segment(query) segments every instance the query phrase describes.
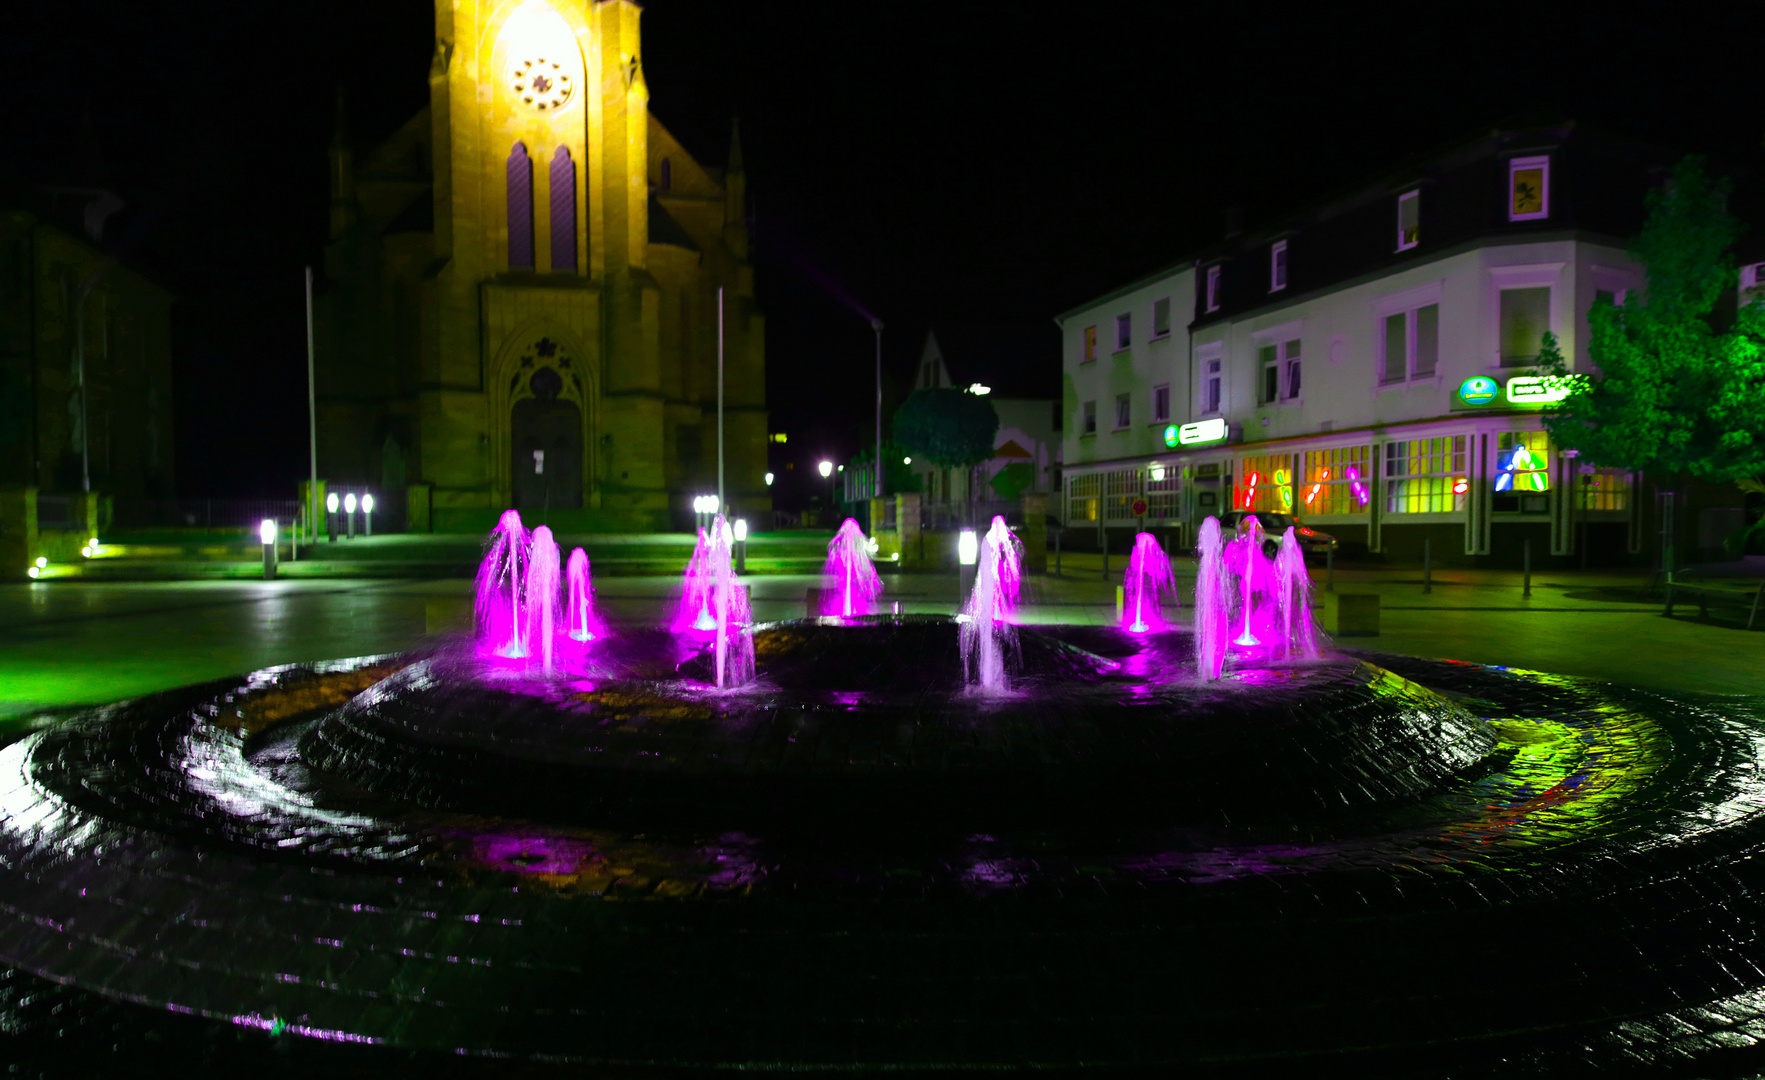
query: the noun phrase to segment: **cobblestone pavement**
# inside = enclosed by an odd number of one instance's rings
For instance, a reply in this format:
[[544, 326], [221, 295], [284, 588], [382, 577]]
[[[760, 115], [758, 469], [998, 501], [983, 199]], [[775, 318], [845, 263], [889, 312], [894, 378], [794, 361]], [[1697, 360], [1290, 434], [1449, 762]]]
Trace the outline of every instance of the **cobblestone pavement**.
[[[1669, 693], [1379, 653], [1286, 673], [1248, 670], [1227, 685], [1197, 688], [1178, 677], [1180, 642], [1138, 647], [1099, 631], [1068, 627], [1024, 662], [1052, 672], [1073, 645], [1115, 661], [1001, 705], [925, 704], [942, 675], [914, 687], [867, 661], [812, 691], [707, 697], [635, 675], [490, 697], [416, 656], [275, 669], [79, 715], [0, 750], [0, 951], [16, 968], [0, 981], [0, 1052], [27, 1074], [126, 1075], [151, 1055], [214, 1071], [532, 1075], [563, 1069], [1171, 1069], [1230, 1076], [1754, 1075], [1765, 1062], [1765, 698]], [[918, 819], [884, 782], [870, 818], [852, 808], [733, 819], [732, 803], [677, 787], [604, 791], [614, 773], [692, 778], [731, 739], [749, 751], [731, 775], [781, 778], [811, 802], [877, 776], [992, 784], [983, 805], [946, 801]], [[533, 781], [493, 766], [551, 730], [581, 771]], [[1093, 809], [1036, 815], [1068, 785], [1086, 791]], [[880, 678], [895, 696], [833, 686]], [[655, 829], [640, 819], [661, 797], [673, 800]]]

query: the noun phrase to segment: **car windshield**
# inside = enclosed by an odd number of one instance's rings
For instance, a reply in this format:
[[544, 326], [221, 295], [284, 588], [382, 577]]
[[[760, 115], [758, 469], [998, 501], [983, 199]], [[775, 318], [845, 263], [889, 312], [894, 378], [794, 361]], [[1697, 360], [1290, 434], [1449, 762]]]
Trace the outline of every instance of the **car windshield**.
[[1255, 516], [1257, 517], [1261, 526], [1265, 532], [1283, 532], [1297, 524], [1291, 515], [1266, 512], [1257, 512]]

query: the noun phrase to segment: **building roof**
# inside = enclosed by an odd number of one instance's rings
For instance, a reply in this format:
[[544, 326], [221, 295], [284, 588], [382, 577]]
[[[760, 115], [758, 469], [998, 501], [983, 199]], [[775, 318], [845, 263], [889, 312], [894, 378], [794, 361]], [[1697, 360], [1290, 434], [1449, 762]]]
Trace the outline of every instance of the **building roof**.
[[698, 253], [701, 249], [675, 218], [668, 213], [653, 189], [648, 198], [648, 243], [674, 246]]
[[996, 323], [942, 323], [932, 326], [927, 339], [935, 339], [940, 356], [953, 384], [961, 388], [977, 382], [989, 386], [994, 397], [1056, 400], [1060, 397], [1061, 339], [1057, 328], [1046, 324]]

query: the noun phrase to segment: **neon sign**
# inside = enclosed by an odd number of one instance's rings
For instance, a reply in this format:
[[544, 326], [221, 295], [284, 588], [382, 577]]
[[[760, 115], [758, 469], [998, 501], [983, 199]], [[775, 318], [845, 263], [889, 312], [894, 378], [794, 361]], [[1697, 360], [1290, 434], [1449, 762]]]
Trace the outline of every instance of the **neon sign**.
[[1229, 429], [1226, 421], [1222, 416], [1176, 427], [1176, 443], [1171, 443], [1170, 438], [1171, 428], [1166, 429], [1166, 445], [1192, 445], [1222, 440], [1228, 437]]
[[1292, 492], [1288, 486], [1288, 477], [1285, 470], [1277, 469], [1273, 475], [1273, 482], [1277, 485], [1281, 499], [1284, 508], [1290, 509], [1292, 504]]
[[1324, 481], [1328, 480], [1330, 474], [1328, 469], [1322, 469], [1318, 478], [1305, 498], [1305, 504], [1310, 507], [1321, 490]]
[[1350, 482], [1351, 491], [1355, 499], [1363, 506], [1368, 505], [1370, 501], [1370, 493], [1366, 485], [1361, 482], [1360, 474], [1357, 468], [1349, 465], [1345, 470], [1345, 476]]
[[1547, 491], [1549, 484], [1544, 455], [1536, 453], [1525, 447], [1518, 447], [1513, 450], [1499, 453], [1497, 463], [1499, 472], [1494, 489], [1498, 493], [1518, 490]]
[[1486, 405], [1495, 400], [1499, 392], [1499, 387], [1495, 380], [1486, 376], [1477, 376], [1464, 381], [1456, 391], [1460, 400], [1467, 405], [1476, 406]]
[[1509, 404], [1526, 406], [1552, 404], [1567, 399], [1576, 389], [1585, 376], [1521, 376], [1509, 379], [1506, 385], [1506, 399]]
[[1164, 428], [1163, 437], [1164, 442], [1167, 447], [1174, 447], [1179, 445], [1179, 428], [1175, 425], [1171, 425]]
[[1243, 509], [1248, 510], [1252, 508], [1255, 495], [1255, 490], [1259, 480], [1259, 474], [1253, 471], [1248, 479], [1244, 500]]

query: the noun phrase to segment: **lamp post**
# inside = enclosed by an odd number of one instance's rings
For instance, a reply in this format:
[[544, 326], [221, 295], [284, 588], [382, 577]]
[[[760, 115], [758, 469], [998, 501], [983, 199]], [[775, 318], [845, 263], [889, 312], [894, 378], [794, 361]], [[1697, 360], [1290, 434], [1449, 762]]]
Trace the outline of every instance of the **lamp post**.
[[277, 575], [278, 526], [274, 519], [263, 519], [260, 524], [259, 532], [263, 561], [263, 575], [266, 580], [273, 580]]
[[334, 543], [337, 539], [336, 518], [339, 511], [339, 496], [334, 491], [326, 496], [326, 524], [329, 540]]
[[735, 566], [735, 574], [745, 574], [745, 551], [748, 535], [748, 526], [745, 519], [737, 519], [734, 523], [733, 529]]
[[883, 324], [881, 320], [873, 317], [870, 322], [875, 335], [876, 370], [875, 391], [876, 453], [874, 460], [875, 473], [873, 496], [880, 499], [884, 494], [884, 466], [882, 454], [882, 428], [881, 424], [882, 404], [881, 339]]
[[831, 479], [833, 472], [833, 465], [831, 461], [824, 460], [818, 463], [818, 470], [821, 476], [830, 480], [829, 489], [829, 502], [830, 526], [838, 527], [833, 519], [836, 515], [834, 508], [834, 484]]
[[345, 494], [344, 505], [346, 517], [346, 539], [354, 539], [354, 517], [357, 506], [357, 497], [353, 492]]
[[364, 518], [365, 535], [371, 537], [372, 531], [371, 517], [375, 501], [371, 493], [362, 495], [361, 502]]

